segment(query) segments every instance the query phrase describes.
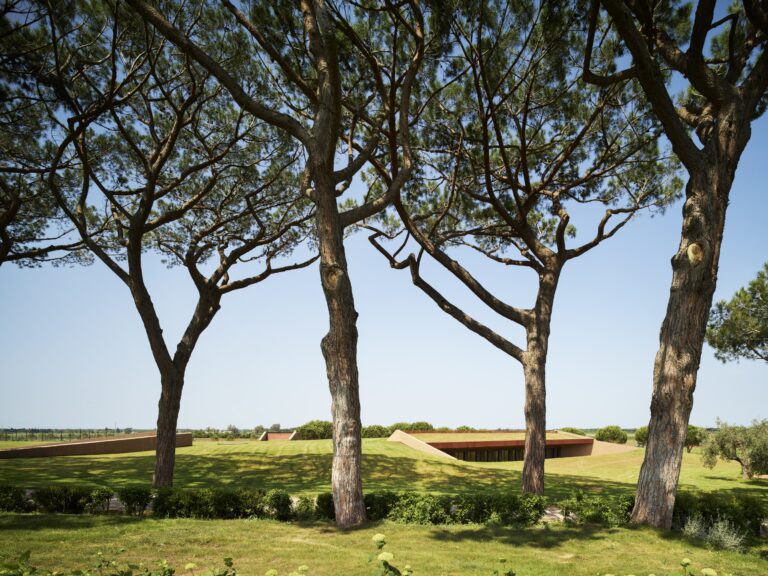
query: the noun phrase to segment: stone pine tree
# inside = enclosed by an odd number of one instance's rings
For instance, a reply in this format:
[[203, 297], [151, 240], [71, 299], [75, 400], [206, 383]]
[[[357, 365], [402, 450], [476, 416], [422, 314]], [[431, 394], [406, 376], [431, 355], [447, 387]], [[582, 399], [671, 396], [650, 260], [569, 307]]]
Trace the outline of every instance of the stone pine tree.
[[[45, 16], [44, 5], [19, 7], [16, 3], [6, 2], [0, 9], [0, 267], [5, 261], [24, 266], [32, 266], [44, 261], [63, 262], [86, 261], [88, 253], [82, 250], [82, 244], [72, 237], [72, 231], [43, 184], [53, 151], [44, 145], [44, 135], [50, 127], [46, 112], [45, 99], [56, 100], [61, 92], [52, 77], [46, 75], [45, 59], [46, 33], [40, 26], [29, 25]], [[41, 84], [45, 89], [43, 94], [30, 88]], [[19, 17], [20, 11], [24, 11], [24, 18]]]
[[[679, 188], [672, 163], [661, 153], [657, 142], [659, 129], [630, 81], [600, 90], [580, 80], [580, 60], [585, 37], [571, 27], [579, 9], [567, 4], [498, 2], [472, 4], [457, 12], [451, 24], [452, 59], [433, 80], [443, 87], [430, 102], [419, 129], [418, 164], [421, 170], [394, 205], [405, 234], [418, 242], [418, 252], [399, 260], [403, 247], [393, 252], [380, 229], [370, 238], [395, 267], [409, 269], [414, 283], [442, 310], [521, 364], [524, 372], [526, 437], [522, 482], [523, 493], [544, 493], [546, 410], [545, 372], [552, 316], [560, 275], [568, 262], [585, 254], [613, 236], [639, 211], [663, 207]], [[440, 264], [501, 319], [523, 328], [526, 343], [518, 344], [467, 313], [422, 276], [421, 263], [426, 256]], [[513, 305], [489, 288], [469, 269], [473, 254], [480, 254], [506, 271], [511, 284], [526, 270], [537, 277], [537, 290], [532, 307]], [[571, 216], [590, 210], [577, 240]], [[601, 62], [611, 62], [614, 47], [605, 42]], [[385, 234], [392, 240], [399, 224], [394, 223]]]
[[[333, 439], [332, 488], [337, 524], [345, 528], [365, 521], [361, 474], [361, 431], [357, 357], [357, 317], [343, 239], [346, 228], [384, 209], [407, 180], [412, 170], [412, 156], [409, 146], [412, 89], [424, 59], [426, 22], [418, 1], [399, 2], [343, 3], [320, 0], [302, 0], [295, 2], [192, 2], [184, 11], [205, 15], [185, 28], [173, 3], [150, 4], [144, 0], [128, 0], [128, 4], [160, 33], [211, 74], [249, 116], [276, 128], [302, 148], [304, 166], [302, 188], [314, 206], [314, 232], [320, 255], [320, 278], [328, 309], [329, 329], [321, 344], [332, 399]], [[362, 167], [385, 150], [398, 158], [389, 172], [391, 184], [379, 194], [370, 191], [356, 206], [338, 201]], [[277, 97], [269, 97], [255, 88], [262, 84], [274, 86]], [[247, 66], [232, 65], [232, 61], [247, 61]]]
[[[584, 79], [605, 88], [632, 77], [640, 84], [677, 157], [688, 173], [679, 248], [672, 259], [672, 283], [653, 371], [653, 389], [647, 448], [640, 473], [632, 522], [670, 528], [688, 421], [690, 415], [707, 322], [716, 285], [719, 258], [729, 194], [741, 155], [750, 139], [752, 122], [765, 111], [768, 79], [768, 8], [765, 3], [752, 0], [732, 3], [724, 17], [715, 17], [715, 0], [700, 0], [692, 13], [690, 4], [636, 0], [593, 0], [589, 18], [590, 32], [599, 26], [602, 4], [611, 24], [632, 59], [628, 66], [605, 75], [590, 69], [591, 48], [599, 43], [590, 41], [584, 63]], [[670, 71], [688, 83], [688, 91], [674, 102]]]
[[[177, 422], [187, 367], [200, 337], [218, 312], [224, 295], [263, 281], [271, 275], [311, 264], [316, 258], [310, 256], [294, 264], [285, 259], [310, 233], [311, 205], [299, 191], [298, 149], [271, 126], [246, 117], [204, 69], [178, 54], [175, 48], [127, 8], [82, 5], [65, 27], [53, 9], [41, 21], [46, 30], [49, 48], [44, 59], [45, 74], [67, 89], [65, 94], [44, 99], [50, 125], [44, 145], [54, 151], [44, 179], [47, 193], [78, 234], [82, 244], [126, 285], [141, 320], [161, 379], [154, 485], [169, 486], [173, 481]], [[167, 341], [145, 274], [146, 254], [159, 253], [168, 265], [185, 267], [198, 295], [194, 309], [174, 350]], [[46, 93], [46, 85], [37, 84], [36, 91]]]
[[720, 301], [712, 309], [706, 333], [706, 341], [715, 351], [715, 357], [724, 362], [743, 358], [768, 361], [768, 262], [746, 288], [740, 288], [729, 301]]

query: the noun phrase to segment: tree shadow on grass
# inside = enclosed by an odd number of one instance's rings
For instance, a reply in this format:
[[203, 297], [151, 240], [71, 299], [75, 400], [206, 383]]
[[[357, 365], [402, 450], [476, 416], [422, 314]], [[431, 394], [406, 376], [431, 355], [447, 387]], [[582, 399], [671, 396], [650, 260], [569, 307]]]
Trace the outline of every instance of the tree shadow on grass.
[[450, 542], [455, 543], [496, 541], [508, 545], [519, 547], [544, 548], [548, 549], [560, 547], [574, 541], [593, 541], [604, 540], [610, 535], [616, 533], [617, 529], [592, 526], [578, 526], [553, 529], [523, 527], [519, 528], [508, 527], [470, 526], [472, 527], [446, 528], [439, 527], [430, 532], [429, 537], [440, 542]]
[[[307, 452], [282, 453], [283, 447], [270, 447], [265, 449], [244, 443], [224, 446], [221, 452], [200, 452], [196, 447], [178, 449], [176, 459], [175, 486], [185, 488], [221, 487], [260, 489], [282, 488], [292, 494], [314, 494], [330, 491], [332, 458], [330, 444], [306, 446]], [[475, 493], [519, 493], [521, 472], [505, 464], [482, 464], [428, 457], [415, 451], [379, 444], [363, 454], [363, 482], [365, 492], [388, 490], [408, 490], [448, 494]], [[154, 453], [145, 452], [115, 456], [82, 456], [6, 461], [0, 462], [0, 483], [28, 488], [76, 483], [84, 485], [117, 488], [124, 486], [149, 486], [154, 468]], [[567, 498], [577, 491], [615, 496], [632, 494], [636, 488], [634, 482], [607, 480], [603, 477], [550, 473], [545, 476], [545, 494], [553, 502]], [[764, 479], [747, 482], [734, 482], [733, 486], [718, 492], [765, 497], [768, 484]], [[694, 488], [686, 485], [683, 490]]]
[[61, 514], [4, 514], [0, 515], [0, 531], [28, 531], [56, 529], [61, 530], [76, 530], [99, 527], [125, 526], [141, 522], [146, 519], [124, 515], [102, 514], [97, 515], [85, 514], [81, 515]]

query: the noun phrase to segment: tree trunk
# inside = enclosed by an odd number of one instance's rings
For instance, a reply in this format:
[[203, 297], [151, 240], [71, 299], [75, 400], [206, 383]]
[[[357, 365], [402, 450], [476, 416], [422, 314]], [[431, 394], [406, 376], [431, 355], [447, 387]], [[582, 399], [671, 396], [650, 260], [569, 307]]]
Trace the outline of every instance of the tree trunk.
[[666, 315], [661, 328], [660, 345], [654, 364], [653, 389], [647, 447], [638, 482], [636, 500], [630, 521], [670, 530], [681, 463], [706, 328], [716, 284], [717, 272], [727, 201], [735, 169], [725, 169], [715, 161], [697, 173], [691, 174], [687, 187], [680, 247], [672, 260], [673, 276]]
[[337, 525], [344, 528], [363, 523], [366, 519], [362, 488], [361, 467], [362, 462], [360, 409], [357, 358], [357, 317], [347, 265], [343, 240], [343, 229], [340, 222], [333, 188], [316, 181], [317, 187], [317, 228], [321, 261], [320, 268], [321, 280], [329, 314], [329, 330], [321, 343], [332, 400], [333, 439], [332, 488]]
[[539, 287], [533, 321], [527, 328], [527, 349], [523, 357], [523, 364], [525, 384], [525, 409], [526, 433], [524, 459], [522, 475], [522, 491], [526, 494], [543, 494], [546, 439], [546, 395], [545, 372], [553, 304], [561, 266], [557, 264], [554, 271], [546, 271], [540, 274]]
[[155, 470], [152, 484], [156, 487], [170, 487], [173, 483], [175, 458], [177, 423], [183, 386], [183, 374], [168, 374], [161, 376], [162, 388], [161, 396], [158, 405], [157, 436]]

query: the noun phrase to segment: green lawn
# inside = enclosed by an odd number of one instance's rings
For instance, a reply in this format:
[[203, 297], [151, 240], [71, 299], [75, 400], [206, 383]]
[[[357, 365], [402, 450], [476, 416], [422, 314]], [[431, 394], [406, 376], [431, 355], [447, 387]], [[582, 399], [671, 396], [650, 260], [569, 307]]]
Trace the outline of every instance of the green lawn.
[[[127, 562], [167, 559], [182, 567], [190, 561], [211, 568], [226, 556], [234, 557], [243, 576], [261, 576], [270, 566], [279, 569], [283, 575], [302, 564], [310, 566], [314, 575], [357, 575], [370, 573], [371, 535], [385, 532], [398, 562], [412, 564], [418, 576], [449, 575], [490, 576], [499, 557], [507, 557], [520, 576], [620, 574], [679, 574], [679, 559], [690, 556], [697, 566], [696, 575], [703, 566], [740, 576], [768, 574], [768, 546], [753, 547], [748, 554], [716, 552], [676, 534], [656, 532], [648, 529], [567, 527], [517, 529], [476, 526], [423, 527], [382, 523], [343, 533], [330, 524], [300, 525], [261, 520], [229, 521], [132, 519], [121, 516], [68, 516], [0, 514], [0, 555], [14, 555], [31, 548], [36, 565], [45, 568], [73, 568], [89, 564], [93, 553], [121, 548], [128, 550], [121, 557]], [[330, 491], [331, 441], [259, 442], [249, 440], [222, 442], [199, 440], [193, 446], [177, 450], [176, 486], [188, 487], [225, 486], [286, 489], [295, 496]], [[476, 491], [519, 491], [521, 462], [479, 463], [450, 460], [425, 454], [382, 439], [364, 439], [364, 486], [367, 491], [388, 489], [456, 493]], [[73, 483], [101, 486], [147, 485], [153, 472], [154, 453], [28, 459], [0, 460], [0, 483], [29, 487]], [[633, 492], [644, 450], [638, 449], [623, 454], [546, 460], [546, 494], [553, 499], [563, 498], [578, 489], [616, 494]], [[748, 493], [768, 498], [768, 480], [742, 481], [737, 464], [720, 464], [713, 470], [704, 469], [697, 454], [684, 454], [681, 488]]]
[[409, 526], [381, 523], [343, 533], [329, 524], [301, 525], [262, 520], [207, 521], [203, 520], [135, 520], [119, 516], [83, 516], [1, 515], [0, 520], [0, 554], [14, 555], [31, 548], [33, 563], [42, 568], [70, 569], [90, 565], [90, 559], [98, 550], [108, 554], [117, 549], [127, 549], [117, 557], [126, 562], [149, 562], [165, 558], [180, 569], [188, 562], [194, 562], [202, 569], [220, 565], [223, 557], [231, 556], [242, 576], [261, 576], [269, 568], [277, 568], [283, 576], [303, 564], [310, 567], [312, 576], [357, 576], [373, 572], [367, 560], [374, 549], [370, 538], [379, 531], [387, 536], [387, 550], [395, 555], [394, 564], [402, 568], [406, 563], [411, 565], [417, 576], [489, 576], [503, 557], [520, 576], [594, 576], [598, 573], [676, 575], [680, 573], [679, 561], [685, 557], [691, 558], [696, 575], [705, 567], [736, 576], [765, 576], [768, 562], [754, 554], [715, 552], [675, 534], [659, 533], [649, 529], [542, 528], [519, 529], [476, 526]]
[[[175, 485], [190, 487], [223, 486], [262, 488], [283, 488], [294, 494], [312, 494], [329, 491], [332, 452], [331, 441], [260, 442], [248, 440], [225, 442], [196, 440], [194, 446], [178, 449]], [[366, 490], [417, 490], [438, 493], [458, 493], [481, 490], [498, 492], [518, 489], [523, 462], [477, 463], [446, 459], [418, 452], [403, 445], [381, 439], [363, 440], [364, 461], [364, 482]], [[151, 480], [155, 456], [150, 451], [132, 454], [0, 460], [0, 484], [9, 484], [32, 488], [54, 484], [78, 483], [97, 486], [147, 485]], [[642, 448], [627, 453], [587, 457], [552, 459], [546, 462], [546, 493], [553, 498], [565, 497], [578, 489], [611, 493], [632, 493], [643, 457]], [[686, 489], [734, 491], [768, 496], [768, 480], [741, 480], [738, 465], [719, 463], [713, 471], [703, 467], [698, 454], [685, 454], [680, 483]]]

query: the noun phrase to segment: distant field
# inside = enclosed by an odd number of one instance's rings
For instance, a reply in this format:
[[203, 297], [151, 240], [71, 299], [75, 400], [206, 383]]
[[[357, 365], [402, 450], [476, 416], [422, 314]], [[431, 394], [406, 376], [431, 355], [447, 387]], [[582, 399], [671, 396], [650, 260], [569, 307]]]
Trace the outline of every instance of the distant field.
[[[264, 488], [283, 488], [294, 494], [314, 494], [330, 490], [332, 449], [331, 440], [279, 442], [196, 440], [194, 446], [178, 449], [175, 485], [190, 487], [221, 486]], [[479, 463], [451, 460], [418, 452], [400, 444], [380, 439], [367, 439], [363, 441], [365, 490], [417, 490], [438, 493], [462, 493], [480, 490], [494, 492], [518, 491], [522, 462]], [[153, 452], [139, 452], [131, 454], [0, 460], [0, 483], [34, 487], [56, 484], [79, 483], [96, 486], [147, 485], [151, 480], [154, 463]], [[634, 489], [643, 455], [642, 448], [621, 454], [546, 460], [546, 493], [553, 498], [567, 497], [577, 489], [610, 493], [631, 493]], [[738, 465], [719, 463], [713, 471], [703, 467], [698, 454], [685, 454], [680, 482], [682, 489], [735, 491], [768, 496], [768, 480], [741, 480]]]

